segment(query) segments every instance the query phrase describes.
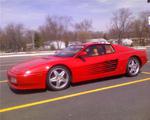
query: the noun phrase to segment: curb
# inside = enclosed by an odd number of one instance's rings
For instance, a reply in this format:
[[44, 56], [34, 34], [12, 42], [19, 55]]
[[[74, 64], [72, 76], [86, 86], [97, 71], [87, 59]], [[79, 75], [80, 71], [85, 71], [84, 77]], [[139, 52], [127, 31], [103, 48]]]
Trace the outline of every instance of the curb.
[[54, 50], [53, 52], [45, 53], [37, 53], [25, 54], [26, 53], [22, 54], [16, 54], [8, 55], [4, 55], [0, 56], [0, 58], [12, 57], [16, 57], [29, 56], [38, 56], [47, 55], [51, 55], [55, 53]]

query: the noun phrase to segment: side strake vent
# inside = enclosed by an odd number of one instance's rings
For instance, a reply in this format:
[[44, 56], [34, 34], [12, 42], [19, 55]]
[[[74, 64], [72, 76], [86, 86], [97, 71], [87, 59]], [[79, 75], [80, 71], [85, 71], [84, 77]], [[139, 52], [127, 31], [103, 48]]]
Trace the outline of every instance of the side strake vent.
[[118, 61], [116, 58], [115, 60], [111, 60], [99, 63], [91, 65], [90, 64], [87, 68], [87, 72], [91, 74], [97, 74], [101, 73], [110, 72], [116, 70], [118, 62]]

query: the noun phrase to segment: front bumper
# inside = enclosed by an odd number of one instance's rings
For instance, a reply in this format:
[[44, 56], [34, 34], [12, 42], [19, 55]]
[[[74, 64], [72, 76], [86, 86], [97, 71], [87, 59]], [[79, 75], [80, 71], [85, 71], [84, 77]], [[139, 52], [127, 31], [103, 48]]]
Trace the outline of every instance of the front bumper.
[[[11, 71], [9, 71], [7, 72], [8, 80], [8, 84], [12, 89], [21, 90], [25, 90], [40, 89], [45, 89], [46, 87], [46, 72], [37, 73], [35, 74], [31, 74], [27, 76], [21, 75], [22, 74], [17, 74]], [[13, 77], [13, 81], [12, 79]]]

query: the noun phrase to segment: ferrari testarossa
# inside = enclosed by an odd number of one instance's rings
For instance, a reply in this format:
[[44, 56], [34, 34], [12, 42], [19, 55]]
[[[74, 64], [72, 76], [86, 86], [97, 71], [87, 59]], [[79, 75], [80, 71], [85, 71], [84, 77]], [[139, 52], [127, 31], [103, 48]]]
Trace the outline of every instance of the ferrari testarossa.
[[61, 90], [66, 88], [70, 86], [71, 83], [75, 83], [85, 81], [92, 80], [100, 78], [113, 76], [117, 75], [121, 75], [136, 76], [140, 72], [140, 68], [147, 62], [147, 58], [146, 51], [144, 50], [138, 50], [131, 48], [119, 45], [114, 45], [107, 43], [84, 43], [86, 44], [76, 45], [72, 45], [64, 49], [57, 52], [53, 55], [36, 59], [31, 60], [17, 65], [8, 70], [8, 83], [11, 88], [19, 90], [36, 89], [44, 89], [48, 88], [52, 90]]

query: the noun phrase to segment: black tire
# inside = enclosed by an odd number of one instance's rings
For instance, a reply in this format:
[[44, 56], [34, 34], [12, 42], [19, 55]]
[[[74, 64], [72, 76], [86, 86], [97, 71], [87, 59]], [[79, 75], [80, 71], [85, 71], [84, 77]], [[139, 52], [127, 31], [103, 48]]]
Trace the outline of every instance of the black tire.
[[[129, 58], [129, 60], [128, 60], [127, 68], [126, 68], [126, 75], [130, 77], [134, 77], [134, 76], [137, 76], [139, 73], [140, 72], [140, 68], [142, 67], [140, 66], [140, 61], [138, 60], [138, 58], [134, 57]], [[133, 62], [133, 63], [132, 63]], [[132, 65], [133, 64], [133, 65]]]
[[[55, 66], [51, 68], [48, 73], [46, 82], [48, 89], [55, 91], [57, 91], [65, 89], [69, 87], [70, 85], [71, 80], [71, 76], [70, 72], [66, 67], [62, 66]], [[63, 70], [65, 72], [63, 77], [61, 76], [63, 73], [62, 74]], [[56, 84], [59, 83], [60, 85], [60, 87]], [[58, 72], [55, 72], [56, 71]], [[62, 82], [59, 82], [60, 81]]]

